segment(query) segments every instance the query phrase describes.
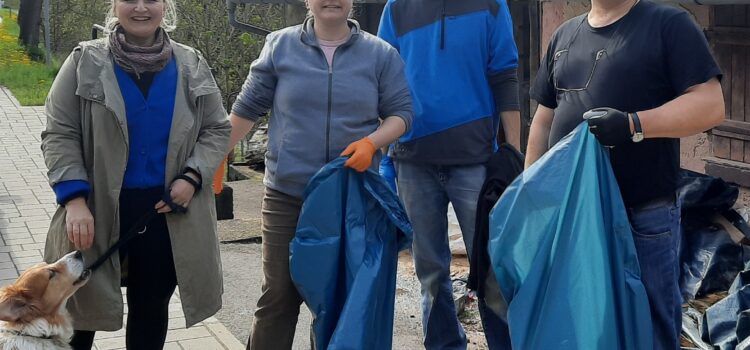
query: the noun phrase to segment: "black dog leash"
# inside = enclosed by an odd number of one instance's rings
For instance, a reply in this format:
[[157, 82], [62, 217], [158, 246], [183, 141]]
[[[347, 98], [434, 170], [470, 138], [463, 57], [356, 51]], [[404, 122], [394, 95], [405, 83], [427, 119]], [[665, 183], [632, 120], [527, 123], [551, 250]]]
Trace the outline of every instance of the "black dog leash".
[[[156, 208], [152, 208], [140, 218], [136, 222], [124, 235], [121, 235], [119, 240], [113, 245], [101, 256], [86, 268], [92, 272], [92, 273], [111, 257], [112, 254], [128, 242], [137, 236], [146, 232], [147, 230], [147, 225], [158, 213]], [[180, 214], [187, 212], [187, 208], [177, 204], [172, 201], [169, 191], [168, 191], [162, 196], [162, 200], [172, 209], [172, 212]]]

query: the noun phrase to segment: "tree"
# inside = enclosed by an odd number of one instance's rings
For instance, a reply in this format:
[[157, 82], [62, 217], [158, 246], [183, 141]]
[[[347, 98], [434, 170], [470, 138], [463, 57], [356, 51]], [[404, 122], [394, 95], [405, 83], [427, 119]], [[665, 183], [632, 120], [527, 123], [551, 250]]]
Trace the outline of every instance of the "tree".
[[69, 54], [71, 51], [79, 42], [91, 39], [92, 29], [94, 24], [104, 24], [105, 17], [110, 5], [110, 1], [94, 0], [51, 0], [51, 13], [55, 14], [51, 17], [51, 41], [53, 45], [52, 50], [59, 56]]
[[22, 45], [28, 48], [36, 48], [39, 43], [39, 41], [43, 0], [21, 0], [17, 19], [20, 29], [19, 39]]
[[[172, 34], [172, 38], [178, 41], [194, 47], [202, 52], [210, 66], [221, 91], [226, 107], [230, 108], [248, 73], [250, 64], [258, 55], [263, 45], [264, 37], [238, 31], [229, 25], [225, 1], [182, 0], [177, 3], [179, 15], [177, 28]], [[275, 30], [284, 26], [283, 16], [283, 5], [246, 5], [238, 9], [237, 15], [239, 19], [270, 30]]]
[[[229, 25], [225, 0], [176, 0], [178, 14], [177, 29], [169, 35], [172, 39], [200, 50], [209, 64], [222, 94], [226, 107], [230, 108], [246, 77], [251, 63], [258, 55], [263, 45], [264, 37], [239, 31]], [[110, 0], [51, 0], [52, 9], [51, 30], [53, 50], [58, 56], [68, 55], [78, 42], [91, 39], [92, 24], [103, 24], [105, 15], [110, 5]], [[262, 5], [243, 5], [238, 8], [237, 18], [270, 30], [275, 30], [287, 25], [284, 21], [284, 5]], [[37, 1], [41, 4], [43, 0], [22, 0], [23, 3]]]

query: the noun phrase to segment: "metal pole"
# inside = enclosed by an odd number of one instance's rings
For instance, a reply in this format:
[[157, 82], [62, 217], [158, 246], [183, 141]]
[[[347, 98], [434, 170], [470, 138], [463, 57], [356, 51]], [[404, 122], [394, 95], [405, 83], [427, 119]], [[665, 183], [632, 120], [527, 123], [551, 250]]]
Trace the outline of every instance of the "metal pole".
[[52, 66], [52, 57], [50, 35], [51, 30], [50, 25], [50, 4], [49, 0], [43, 0], [43, 11], [44, 23], [45, 33], [44, 31], [45, 40], [46, 62], [47, 66]]
[[105, 28], [101, 25], [97, 24], [93, 24], [92, 28], [91, 37], [93, 39], [97, 39], [98, 35], [99, 30], [100, 31], [103, 33], [105, 32]]
[[227, 8], [229, 20], [230, 25], [240, 30], [264, 36], [269, 35], [270, 31], [250, 24], [239, 21], [236, 18], [236, 12], [238, 3], [250, 2], [247, 0], [227, 0]]

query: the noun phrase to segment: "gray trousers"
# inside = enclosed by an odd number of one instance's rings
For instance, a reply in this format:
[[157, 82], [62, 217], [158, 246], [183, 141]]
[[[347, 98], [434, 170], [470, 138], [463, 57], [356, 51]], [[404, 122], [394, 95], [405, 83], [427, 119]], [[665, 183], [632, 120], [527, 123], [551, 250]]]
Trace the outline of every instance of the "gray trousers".
[[262, 262], [264, 277], [262, 287], [262, 295], [258, 300], [247, 348], [249, 350], [286, 350], [292, 348], [294, 336], [302, 299], [292, 282], [289, 269], [289, 245], [295, 234], [298, 219], [303, 200], [266, 187], [262, 205]]

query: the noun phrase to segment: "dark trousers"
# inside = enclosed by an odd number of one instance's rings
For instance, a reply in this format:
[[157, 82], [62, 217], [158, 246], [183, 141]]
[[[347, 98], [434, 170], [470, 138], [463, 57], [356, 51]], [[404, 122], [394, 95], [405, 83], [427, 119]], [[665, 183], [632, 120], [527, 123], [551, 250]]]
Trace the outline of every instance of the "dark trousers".
[[292, 281], [289, 269], [289, 245], [295, 234], [298, 218], [301, 210], [302, 200], [266, 187], [262, 205], [262, 260], [264, 277], [262, 287], [262, 295], [258, 300], [247, 348], [249, 350], [288, 350], [292, 348], [300, 307], [303, 301]]
[[[121, 259], [127, 255], [127, 293], [128, 311], [126, 329], [126, 349], [141, 350], [163, 349], [168, 325], [168, 304], [177, 284], [170, 239], [165, 216], [160, 214], [155, 217], [146, 226], [146, 231], [132, 240], [120, 250]], [[140, 190], [133, 189], [123, 190], [120, 197], [120, 226], [121, 234], [128, 232], [133, 224], [157, 203], [164, 190], [160, 188]], [[91, 350], [94, 339], [95, 331], [76, 331], [70, 343], [74, 350]]]

